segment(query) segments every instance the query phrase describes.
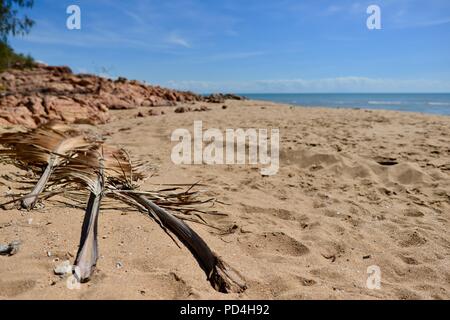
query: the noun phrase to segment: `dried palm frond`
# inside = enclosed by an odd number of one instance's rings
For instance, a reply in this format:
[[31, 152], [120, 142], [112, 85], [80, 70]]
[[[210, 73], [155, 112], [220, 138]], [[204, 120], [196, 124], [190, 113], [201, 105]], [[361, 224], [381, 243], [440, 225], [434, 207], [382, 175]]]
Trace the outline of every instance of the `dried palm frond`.
[[1, 157], [10, 161], [21, 169], [39, 168], [43, 171], [33, 190], [29, 194], [22, 198], [21, 204], [24, 209], [32, 209], [46, 185], [54, 169], [60, 165], [77, 150], [85, 149], [91, 146], [92, 142], [87, 139], [83, 134], [63, 124], [56, 122], [51, 122], [35, 129], [24, 133], [8, 133], [0, 136], [0, 143], [8, 148], [0, 151]]
[[164, 230], [168, 230], [176, 236], [189, 250], [193, 255], [207, 276], [208, 280], [217, 291], [226, 293], [231, 292], [241, 292], [246, 289], [246, 285], [242, 276], [227, 264], [211, 250], [204, 240], [192, 229], [185, 223], [166, 210], [157, 205], [154, 201], [150, 200], [146, 193], [135, 190], [132, 179], [129, 178], [133, 176], [133, 167], [129, 158], [126, 157], [122, 158], [115, 157], [116, 163], [113, 161], [108, 162], [117, 170], [113, 171], [117, 173], [123, 172], [111, 178], [106, 178], [108, 187], [116, 195], [120, 195], [120, 198], [128, 203], [133, 203], [139, 207], [145, 208]]
[[84, 184], [90, 192], [82, 227], [78, 252], [75, 262], [75, 266], [79, 268], [80, 281], [85, 282], [91, 277], [98, 259], [98, 243], [97, 239], [98, 219], [101, 203], [104, 193], [105, 184], [104, 161], [104, 157], [101, 146], [85, 152], [79, 152], [73, 158], [69, 159], [65, 166], [56, 169], [54, 179], [66, 182], [76, 182]]
[[[208, 280], [215, 289], [221, 292], [243, 292], [247, 287], [241, 275], [222, 260], [218, 255], [214, 253], [199, 235], [181, 219], [207, 224], [200, 214], [220, 214], [216, 211], [199, 209], [200, 205], [212, 202], [213, 198], [202, 201], [197, 198], [198, 193], [193, 191], [178, 192], [176, 188], [167, 188], [163, 190], [148, 192], [137, 190], [136, 180], [144, 177], [142, 164], [135, 165], [124, 150], [104, 144], [92, 143], [86, 139], [84, 135], [60, 124], [50, 124], [26, 133], [4, 135], [0, 137], [0, 143], [9, 149], [0, 151], [0, 155], [9, 159], [18, 167], [45, 168], [33, 191], [22, 202], [22, 207], [31, 208], [51, 178], [52, 188], [44, 192], [46, 198], [58, 194], [62, 194], [70, 199], [74, 191], [66, 187], [84, 185], [89, 192], [89, 197], [85, 212], [78, 251], [75, 264], [79, 269], [80, 280], [84, 282], [90, 278], [98, 260], [97, 226], [101, 203], [105, 195], [117, 200], [146, 213], [155, 220], [166, 233], [175, 241], [172, 234], [188, 248], [206, 274]], [[78, 207], [80, 202], [75, 201]]]
[[185, 223], [157, 205], [142, 195], [132, 193], [128, 195], [139, 204], [146, 208], [152, 215], [156, 215], [161, 224], [174, 234], [191, 252], [207, 276], [208, 280], [217, 291], [225, 293], [234, 292], [243, 292], [246, 288], [245, 281], [241, 275], [226, 263], [218, 256], [213, 252], [202, 238]]
[[[128, 197], [121, 194], [130, 192], [139, 194], [143, 194], [150, 200], [162, 208], [170, 210], [173, 215], [179, 219], [207, 226], [220, 231], [224, 231], [221, 227], [215, 226], [207, 219], [206, 215], [223, 216], [228, 215], [213, 209], [212, 207], [216, 202], [216, 198], [208, 198], [199, 200], [203, 192], [198, 191], [192, 192], [188, 190], [184, 191], [174, 187], [174, 191], [159, 190], [148, 192], [134, 190], [130, 191], [126, 190], [111, 190], [107, 188], [104, 193], [109, 197], [102, 199], [102, 208], [106, 210], [143, 212], [147, 215], [148, 213], [146, 209], [136, 207], [136, 203]], [[85, 209], [87, 193], [75, 185], [68, 183], [60, 183], [55, 186], [51, 184], [48, 188], [53, 190], [43, 193], [41, 199], [47, 199], [61, 205]], [[58, 195], [64, 198], [50, 199]], [[10, 194], [11, 197], [17, 197], [20, 195]], [[118, 199], [122, 205], [118, 205]]]
[[100, 207], [105, 192], [105, 188], [107, 181], [111, 183], [125, 172], [129, 172], [131, 182], [133, 175], [141, 177], [140, 173], [132, 169], [128, 160], [129, 158], [125, 151], [109, 145], [99, 145], [89, 151], [79, 151], [66, 161], [65, 165], [55, 170], [54, 179], [54, 183], [59, 184], [64, 187], [73, 183], [82, 184], [86, 186], [90, 192], [88, 202], [86, 207], [80, 240], [79, 248], [75, 262], [75, 267], [80, 267], [80, 279], [82, 283], [90, 279], [95, 267], [98, 259], [98, 253], [97, 230]]

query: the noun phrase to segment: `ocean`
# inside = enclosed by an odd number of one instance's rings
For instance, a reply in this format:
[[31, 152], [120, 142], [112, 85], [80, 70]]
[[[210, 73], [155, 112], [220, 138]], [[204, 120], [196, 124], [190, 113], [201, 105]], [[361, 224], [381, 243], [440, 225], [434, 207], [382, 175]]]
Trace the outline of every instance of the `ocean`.
[[405, 94], [401, 93], [391, 94], [351, 94], [344, 93], [340, 94], [240, 94], [251, 99], [260, 100], [264, 100], [295, 105], [337, 108], [353, 108], [376, 109], [383, 109], [416, 112], [443, 115], [450, 115], [450, 94]]

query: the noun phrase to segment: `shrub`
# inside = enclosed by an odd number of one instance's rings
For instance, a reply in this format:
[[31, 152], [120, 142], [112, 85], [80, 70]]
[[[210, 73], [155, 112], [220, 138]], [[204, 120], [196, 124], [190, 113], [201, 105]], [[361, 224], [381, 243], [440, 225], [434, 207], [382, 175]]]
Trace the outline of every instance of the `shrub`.
[[0, 41], [0, 72], [12, 67], [25, 68], [32, 68], [35, 64], [34, 59], [29, 55], [18, 54], [14, 52], [14, 51], [10, 46], [5, 43]]

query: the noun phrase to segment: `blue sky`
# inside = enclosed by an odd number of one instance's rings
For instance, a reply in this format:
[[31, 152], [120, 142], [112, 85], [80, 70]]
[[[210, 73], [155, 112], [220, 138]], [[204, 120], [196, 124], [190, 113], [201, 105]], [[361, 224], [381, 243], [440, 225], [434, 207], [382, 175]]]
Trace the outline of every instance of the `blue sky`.
[[[11, 39], [11, 45], [18, 51], [32, 54], [36, 59], [52, 65], [68, 65], [76, 72], [90, 72], [114, 77], [121, 76], [179, 89], [201, 92], [225, 91], [241, 93], [264, 92], [450, 92], [450, 0], [373, 0], [369, 1], [281, 0], [230, 0], [212, 1], [190, 0], [94, 0], [72, 1], [36, 0], [35, 7], [28, 13], [37, 23], [27, 37]], [[81, 8], [81, 30], [67, 30], [66, 25], [66, 8], [73, 3]], [[381, 9], [382, 30], [370, 30], [366, 27], [367, 7], [376, 3]]]

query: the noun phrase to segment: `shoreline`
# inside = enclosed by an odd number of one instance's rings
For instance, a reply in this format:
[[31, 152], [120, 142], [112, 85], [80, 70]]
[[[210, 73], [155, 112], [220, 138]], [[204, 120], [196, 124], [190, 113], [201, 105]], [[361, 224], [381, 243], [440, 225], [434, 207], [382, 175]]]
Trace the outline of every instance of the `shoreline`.
[[[380, 99], [375, 96], [378, 95], [366, 94], [293, 94], [289, 100], [294, 100], [296, 95], [300, 101], [282, 101], [282, 96], [291, 96], [291, 94], [268, 94], [267, 96], [279, 97], [275, 98], [258, 99], [258, 96], [263, 96], [266, 94], [252, 94], [244, 95], [244, 97], [251, 97], [248, 99], [266, 102], [271, 102], [296, 106], [315, 107], [319, 107], [335, 109], [347, 108], [356, 109], [379, 110], [387, 110], [407, 112], [414, 112], [426, 114], [450, 116], [450, 94], [416, 94], [417, 97], [424, 96], [428, 96], [432, 97], [436, 95], [441, 96], [445, 96], [448, 102], [434, 102], [430, 101], [426, 102], [412, 101], [403, 101], [402, 98], [415, 96], [415, 94], [383, 94], [379, 93], [380, 97], [393, 95], [392, 99], [398, 98], [401, 101], [388, 101], [378, 100], [372, 101], [369, 99]], [[331, 100], [327, 102], [317, 102], [307, 101], [327, 97], [328, 95], [339, 97], [342, 101], [337, 101]], [[350, 97], [366, 96], [362, 101], [353, 101]], [[303, 99], [306, 101], [301, 101], [303, 97], [313, 96], [315, 99]], [[349, 101], [344, 101], [347, 97]]]
[[282, 106], [290, 108], [311, 109], [324, 110], [322, 111], [333, 110], [344, 110], [351, 111], [349, 110], [359, 111], [382, 112], [390, 112], [404, 114], [402, 113], [411, 114], [415, 114], [421, 116], [425, 116], [450, 117], [450, 114], [442, 114], [430, 113], [414, 111], [403, 110], [385, 109], [376, 109], [357, 107], [342, 106], [342, 107], [319, 106], [311, 105], [300, 105], [289, 103], [285, 103], [266, 100], [248, 99], [247, 101], [258, 103], [264, 105], [272, 104], [275, 106]]

